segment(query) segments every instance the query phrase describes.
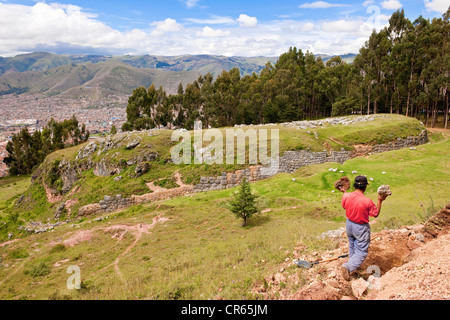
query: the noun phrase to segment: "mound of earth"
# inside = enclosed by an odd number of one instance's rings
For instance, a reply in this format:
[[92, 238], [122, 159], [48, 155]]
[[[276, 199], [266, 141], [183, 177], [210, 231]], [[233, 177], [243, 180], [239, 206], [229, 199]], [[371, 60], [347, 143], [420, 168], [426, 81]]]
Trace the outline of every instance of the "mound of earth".
[[[447, 265], [450, 260], [450, 204], [449, 204], [423, 224], [405, 227], [393, 230], [386, 230], [373, 234], [368, 256], [364, 263], [356, 272], [352, 273], [350, 281], [346, 281], [342, 276], [340, 267], [344, 259], [316, 265], [309, 269], [298, 268], [297, 272], [293, 274], [287, 274], [286, 270], [293, 265], [290, 257], [279, 267], [278, 271], [265, 279], [263, 284], [259, 284], [254, 288], [252, 293], [264, 299], [301, 300], [388, 300], [396, 299], [407, 300], [445, 300], [450, 299], [450, 270]], [[304, 245], [299, 243], [293, 253], [293, 259], [305, 260], [313, 262], [333, 258], [347, 253], [348, 243], [345, 232], [339, 240], [338, 248], [320, 254], [316, 252], [310, 255], [300, 255], [308, 248]], [[301, 287], [298, 291], [291, 289]]]

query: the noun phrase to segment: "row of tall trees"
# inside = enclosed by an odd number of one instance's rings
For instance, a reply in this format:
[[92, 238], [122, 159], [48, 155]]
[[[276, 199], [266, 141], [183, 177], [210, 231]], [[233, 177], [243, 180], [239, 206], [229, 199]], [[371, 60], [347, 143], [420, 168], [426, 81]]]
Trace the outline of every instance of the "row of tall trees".
[[448, 121], [448, 105], [450, 62], [450, 44], [449, 40], [450, 28], [449, 20], [450, 12], [449, 9], [441, 19], [433, 19], [431, 22], [421, 16], [413, 22], [406, 18], [403, 10], [396, 12], [391, 16], [388, 27], [378, 33], [374, 31], [354, 61], [354, 68], [359, 72], [361, 93], [360, 100], [366, 101], [367, 112], [388, 112], [423, 118], [427, 125], [435, 125], [439, 114], [445, 114], [446, 125]]
[[167, 95], [163, 88], [156, 89], [154, 84], [147, 89], [141, 87], [134, 90], [127, 107], [127, 122], [122, 126], [123, 131], [148, 129], [156, 126], [183, 127], [192, 130], [195, 120], [202, 120], [205, 127], [220, 127], [238, 124], [255, 124], [293, 121], [320, 117], [353, 114], [394, 113], [421, 118], [429, 125], [435, 125], [439, 114], [444, 114], [448, 119], [448, 101], [450, 62], [450, 35], [449, 10], [442, 18], [430, 20], [420, 17], [413, 22], [406, 18], [403, 9], [392, 14], [388, 26], [379, 32], [374, 31], [357, 56], [352, 64], [348, 64], [339, 57], [334, 57], [326, 62], [309, 52], [304, 53], [295, 47], [280, 56], [275, 66], [269, 62], [260, 73], [242, 77], [237, 68], [222, 72], [216, 79], [209, 73], [184, 87], [180, 84], [176, 95]]
[[87, 141], [89, 137], [89, 133], [84, 124], [80, 127], [77, 119], [74, 115], [72, 118], [61, 122], [56, 121], [52, 118], [41, 131], [37, 130], [31, 135], [27, 128], [23, 128], [19, 133], [13, 135], [11, 141], [9, 141], [6, 147], [8, 154], [4, 161], [9, 168], [10, 174], [17, 175], [30, 174], [35, 167], [44, 161], [47, 155], [57, 150], [76, 145]]

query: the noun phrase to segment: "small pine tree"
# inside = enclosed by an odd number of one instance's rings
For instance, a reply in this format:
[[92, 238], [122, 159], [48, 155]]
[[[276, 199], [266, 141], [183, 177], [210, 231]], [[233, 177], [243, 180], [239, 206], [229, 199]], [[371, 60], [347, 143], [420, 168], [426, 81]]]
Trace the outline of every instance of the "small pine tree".
[[115, 135], [117, 132], [116, 126], [114, 125], [112, 125], [110, 132], [111, 135]]
[[259, 211], [257, 207], [256, 201], [259, 196], [253, 193], [251, 189], [250, 183], [244, 178], [241, 183], [240, 190], [234, 194], [233, 199], [228, 202], [228, 209], [235, 214], [237, 218], [242, 218], [244, 221], [242, 226], [245, 227], [248, 219]]

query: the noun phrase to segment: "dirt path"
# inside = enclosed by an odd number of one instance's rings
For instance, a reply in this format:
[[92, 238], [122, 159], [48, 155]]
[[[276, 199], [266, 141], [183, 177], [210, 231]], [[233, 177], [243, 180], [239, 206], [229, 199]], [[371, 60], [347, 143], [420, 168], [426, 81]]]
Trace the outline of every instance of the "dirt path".
[[[155, 186], [154, 183], [155, 182], [151, 182], [146, 184], [149, 189], [155, 193], [162, 192], [170, 190], [159, 186]], [[177, 188], [182, 188], [190, 186], [185, 184], [184, 184], [181, 179], [182, 177], [180, 173], [178, 172], [176, 172], [174, 176], [174, 177], [176, 180], [177, 185], [180, 186]]]
[[[82, 242], [90, 240], [96, 231], [102, 231], [106, 233], [112, 234], [111, 237], [117, 240], [118, 244], [123, 241], [125, 234], [130, 233], [135, 237], [135, 240], [121, 253], [117, 256], [114, 262], [106, 266], [97, 272], [101, 272], [110, 267], [114, 266], [115, 271], [126, 288], [127, 282], [119, 267], [121, 259], [131, 251], [139, 241], [143, 234], [149, 234], [151, 229], [155, 227], [157, 223], [168, 221], [170, 219], [160, 216], [156, 216], [153, 220], [152, 224], [123, 225], [115, 225], [107, 227], [97, 228], [86, 230], [77, 231], [69, 238], [61, 242], [65, 245], [70, 246], [75, 246]], [[48, 245], [54, 245], [58, 243], [52, 243]]]
[[53, 190], [44, 183], [43, 183], [45, 190], [48, 202], [52, 204], [58, 202], [62, 200], [62, 196], [61, 195], [57, 195], [55, 190]]
[[154, 227], [157, 223], [162, 222], [168, 221], [169, 219], [159, 216], [158, 216], [153, 219], [153, 223], [149, 225], [147, 224], [139, 224], [135, 226], [129, 226], [119, 225], [106, 228], [103, 230], [106, 232], [113, 230], [125, 230], [118, 238], [118, 242], [121, 242], [126, 232], [131, 232], [135, 238], [134, 242], [127, 247], [126, 250], [119, 255], [114, 262], [114, 268], [117, 274], [126, 287], [127, 286], [127, 282], [119, 268], [120, 259], [131, 251], [135, 245], [139, 242], [143, 234], [148, 234]]
[[446, 137], [450, 137], [450, 129], [436, 128], [428, 128], [426, 129], [433, 133], [441, 133]]

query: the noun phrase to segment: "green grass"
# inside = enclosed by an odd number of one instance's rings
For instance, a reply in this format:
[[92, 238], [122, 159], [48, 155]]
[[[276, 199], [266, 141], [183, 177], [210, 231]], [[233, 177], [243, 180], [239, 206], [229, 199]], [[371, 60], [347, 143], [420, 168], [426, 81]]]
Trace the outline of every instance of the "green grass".
[[[355, 177], [354, 170], [372, 179], [366, 195], [375, 201], [378, 185], [389, 184], [394, 194], [383, 203], [381, 215], [372, 227], [374, 231], [422, 222], [430, 215], [450, 201], [448, 194], [450, 182], [450, 141], [441, 134], [434, 134], [430, 136], [431, 143], [419, 146], [415, 150], [405, 149], [349, 160], [345, 164], [329, 163], [305, 167], [292, 174], [282, 174], [251, 184], [252, 188], [260, 195], [259, 204], [262, 209], [272, 209], [251, 218], [245, 228], [241, 227], [242, 222], [224, 207], [236, 189], [232, 189], [196, 194], [170, 200], [134, 206], [120, 212], [105, 214], [105, 220], [96, 221], [89, 217], [63, 225], [48, 233], [31, 235], [0, 248], [0, 299], [213, 299], [219, 296], [225, 299], [256, 299], [250, 294], [252, 286], [263, 283], [264, 277], [275, 272], [286, 258], [292, 259], [292, 252], [299, 243], [306, 246], [302, 254], [336, 248], [336, 242], [317, 238], [323, 232], [345, 226], [345, 215], [340, 203], [342, 193], [333, 190], [333, 183], [342, 176]], [[166, 187], [170, 187], [174, 171], [179, 170], [186, 181], [196, 181], [200, 175], [213, 176], [229, 170], [234, 166], [204, 165], [176, 165], [156, 161], [149, 172], [138, 178], [132, 178], [134, 165], [121, 173], [123, 178], [118, 184], [110, 177], [103, 178], [94, 176], [92, 170], [85, 172], [75, 187], [81, 187], [76, 196], [81, 205], [99, 201], [105, 194], [126, 196], [147, 192], [145, 183], [158, 180]], [[283, 151], [301, 147], [319, 152], [321, 141], [329, 141], [339, 151], [341, 144], [348, 147], [365, 139], [364, 130], [375, 132], [398, 124], [411, 122], [412, 126], [401, 127], [394, 135], [415, 135], [417, 122], [396, 116], [392, 119], [377, 120], [382, 127], [376, 129], [376, 121], [353, 126], [317, 129], [319, 142], [304, 130], [287, 129], [280, 131]], [[49, 204], [45, 198], [45, 189], [36, 182], [25, 191], [19, 219], [51, 219], [58, 204]], [[119, 224], [128, 225], [151, 224], [155, 216], [162, 216], [171, 220], [156, 224], [149, 234], [143, 234], [139, 241], [128, 231], [119, 242], [119, 233], [105, 232], [100, 228]], [[77, 265], [81, 268], [82, 290], [67, 290], [67, 268], [71, 265]], [[0, 188], [4, 189], [12, 181], [23, 186], [2, 199], [6, 201], [26, 190], [31, 181], [27, 178], [23, 180], [0, 180]], [[156, 136], [141, 144], [136, 152], [149, 143], [165, 157], [169, 153], [163, 147], [167, 137]], [[60, 243], [83, 230], [91, 233], [91, 238], [72, 247]], [[76, 148], [50, 155], [48, 163], [63, 157], [70, 160], [77, 154]], [[126, 283], [115, 272], [114, 262], [121, 255], [119, 267]], [[284, 272], [288, 274], [298, 273], [301, 280], [303, 274], [293, 265]], [[134, 153], [122, 149], [124, 158]], [[133, 242], [132, 250], [121, 256]], [[328, 168], [338, 168], [338, 172], [330, 172]]]
[[4, 216], [4, 211], [5, 211], [13, 206], [15, 200], [19, 198], [21, 194], [27, 190], [31, 183], [31, 178], [28, 176], [10, 176], [8, 177], [0, 178], [0, 217]]
[[[450, 183], [450, 141], [440, 135], [431, 135], [432, 143], [417, 147], [417, 150], [404, 149], [350, 160], [342, 165], [331, 163], [305, 167], [292, 174], [280, 174], [270, 179], [252, 183], [252, 187], [260, 196], [260, 207], [272, 209], [250, 219], [247, 227], [241, 228], [241, 222], [223, 206], [235, 189], [208, 192], [146, 205], [134, 206], [120, 213], [110, 214], [108, 219], [100, 222], [89, 220], [63, 226], [51, 233], [31, 236], [1, 249], [0, 254], [5, 257], [0, 268], [0, 298], [8, 299], [213, 299], [219, 296], [225, 299], [257, 299], [250, 292], [253, 285], [263, 282], [263, 277], [276, 271], [279, 265], [288, 258], [299, 243], [306, 245], [303, 254], [335, 248], [337, 243], [317, 238], [320, 233], [345, 226], [344, 212], [340, 205], [342, 193], [333, 192], [333, 183], [344, 174], [354, 179], [353, 169], [373, 180], [365, 194], [375, 201], [377, 186], [389, 183], [394, 194], [383, 203], [381, 215], [372, 227], [374, 232], [387, 228], [422, 222], [430, 214], [450, 201], [448, 190]], [[120, 261], [119, 267], [126, 281], [126, 286], [115, 273], [114, 262], [135, 240], [131, 233], [126, 233], [121, 242], [101, 230], [93, 231], [92, 238], [73, 247], [54, 246], [58, 239], [66, 239], [79, 230], [91, 230], [117, 224], [137, 225], [143, 223], [150, 224], [158, 214], [171, 220], [156, 225], [149, 234], [145, 234]], [[80, 265], [83, 290], [73, 291], [66, 288], [66, 268], [70, 265]], [[302, 273], [293, 265], [286, 270], [286, 274]], [[63, 260], [69, 260], [58, 268], [54, 264]], [[345, 173], [327, 171], [332, 167], [337, 168]]]

